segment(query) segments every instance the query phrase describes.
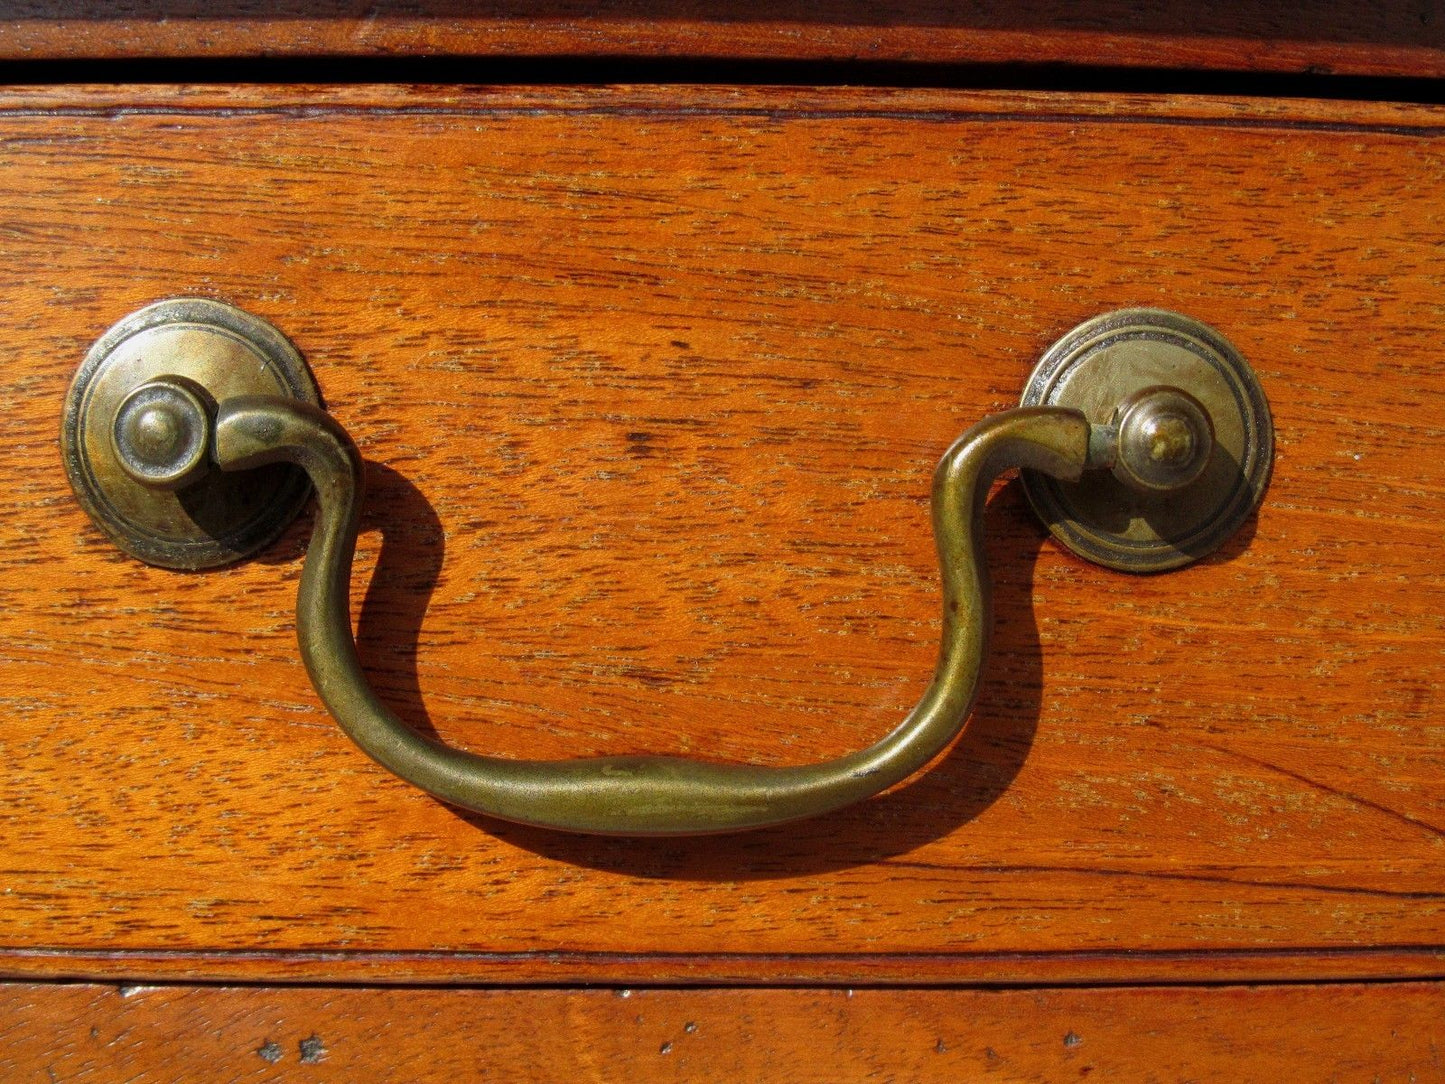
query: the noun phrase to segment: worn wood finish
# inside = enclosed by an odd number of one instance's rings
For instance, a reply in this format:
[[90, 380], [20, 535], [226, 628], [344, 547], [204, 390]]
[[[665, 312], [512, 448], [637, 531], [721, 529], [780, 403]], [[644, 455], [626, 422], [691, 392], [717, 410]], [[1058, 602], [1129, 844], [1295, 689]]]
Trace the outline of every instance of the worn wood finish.
[[56, 986], [0, 985], [0, 1070], [8, 1081], [124, 1080], [134, 1082], [192, 1079], [202, 1065], [207, 1079], [406, 1082], [496, 1078], [512, 1081], [717, 1080], [820, 1082], [873, 1079], [952, 1082], [979, 1078], [1015, 1082], [1089, 1078], [1109, 1081], [1220, 1080], [1238, 1081], [1435, 1080], [1445, 1071], [1445, 990], [1436, 984], [1329, 986], [1024, 990], [545, 990]]
[[[0, 305], [6, 433], [0, 527], [1, 942], [10, 973], [479, 978], [512, 981], [835, 978], [877, 981], [1441, 974], [1445, 804], [1440, 534], [1444, 371], [1445, 109], [928, 93], [660, 90], [543, 92], [121, 90], [14, 92], [0, 108]], [[508, 756], [649, 751], [794, 763], [860, 746], [893, 724], [921, 690], [935, 653], [935, 570], [925, 505], [932, 462], [964, 426], [1013, 402], [1037, 354], [1077, 321], [1121, 304], [1167, 304], [1219, 326], [1258, 367], [1275, 412], [1281, 457], [1259, 522], [1214, 560], [1170, 576], [1131, 578], [1084, 566], [1048, 543], [1009, 484], [987, 513], [996, 595], [995, 645], [978, 711], [954, 752], [898, 793], [817, 822], [734, 838], [637, 842], [571, 838], [459, 816], [370, 765], [320, 710], [296, 659], [291, 612], [305, 523], [255, 563], [194, 577], [144, 568], [104, 543], [69, 497], [57, 451], [57, 420], [68, 377], [94, 336], [133, 307], [182, 292], [222, 296], [277, 322], [309, 357], [327, 400], [368, 456], [371, 493], [356, 585], [360, 643], [378, 687], [408, 720], [449, 740]]]
[[[1445, 20], [1434, 5], [1398, 2], [1366, 5], [1339, 0], [1285, 3], [1232, 0], [1204, 5], [1184, 0], [1021, 0], [1007, 5], [926, 0], [767, 3], [745, 0], [682, 6], [664, 0], [588, 3], [571, 0], [509, 0], [477, 4], [453, 0], [305, 3], [294, 0], [126, 0], [10, 0], [0, 3], [0, 57], [7, 59], [118, 59], [196, 57], [534, 57], [703, 58], [726, 60], [912, 62], [939, 64], [1072, 64], [1258, 72], [1433, 77], [1445, 74]], [[569, 78], [561, 65], [547, 78]]]

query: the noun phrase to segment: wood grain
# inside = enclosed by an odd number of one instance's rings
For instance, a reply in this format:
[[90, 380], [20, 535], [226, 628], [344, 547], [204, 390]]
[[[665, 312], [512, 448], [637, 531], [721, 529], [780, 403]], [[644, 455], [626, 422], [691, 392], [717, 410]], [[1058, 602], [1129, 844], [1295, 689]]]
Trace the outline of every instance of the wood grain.
[[[1142, 976], [1419, 976], [1445, 973], [1445, 732], [1440, 723], [1442, 439], [1445, 109], [903, 92], [677, 89], [529, 91], [57, 89], [16, 92], [0, 103], [0, 305], [6, 433], [0, 543], [1, 964], [9, 973], [653, 981], [1138, 979]], [[994, 648], [978, 710], [954, 752], [897, 793], [818, 822], [728, 839], [637, 842], [568, 838], [462, 816], [393, 779], [356, 752], [318, 706], [296, 659], [291, 612], [306, 523], [253, 564], [193, 577], [144, 568], [106, 545], [72, 501], [58, 460], [57, 421], [68, 378], [93, 338], [132, 308], [175, 293], [222, 296], [274, 321], [297, 342], [370, 462], [368, 519], [355, 584], [361, 646], [378, 688], [407, 720], [450, 741], [513, 757], [653, 751], [792, 764], [861, 746], [893, 724], [921, 690], [936, 651], [936, 582], [925, 500], [933, 461], [963, 427], [1013, 401], [1038, 353], [1080, 319], [1123, 304], [1166, 304], [1218, 326], [1258, 368], [1275, 414], [1281, 456], [1259, 521], [1213, 561], [1143, 580], [1086, 567], [1048, 543], [1012, 484], [999, 489], [986, 516], [997, 588]]]
[[1236, 1082], [1440, 1079], [1445, 1041], [1445, 990], [1436, 984], [1032, 990], [487, 990], [0, 985], [0, 1070], [10, 1082], [120, 1079], [136, 1083], [188, 1079], [414, 1082], [463, 1079], [828, 1082], [871, 1079], [950, 1082], [977, 1079], [1017, 1082], [1089, 1078], [1113, 1081], [1225, 1079]]
[[[266, 58], [286, 57], [681, 58], [724, 60], [887, 62], [942, 64], [1071, 64], [1228, 71], [1430, 77], [1445, 75], [1445, 20], [1435, 5], [1401, 1], [1366, 5], [1339, 0], [1288, 3], [1229, 0], [1202, 5], [1184, 0], [1023, 0], [1005, 5], [947, 0], [825, 0], [768, 4], [747, 0], [681, 5], [661, 0], [582, 3], [577, 0], [507, 0], [473, 4], [459, 0], [376, 0], [361, 6], [346, 0], [300, 3], [295, 0], [125, 0], [8, 0], [0, 4], [0, 58], [9, 59]], [[540, 78], [572, 78], [565, 60]]]

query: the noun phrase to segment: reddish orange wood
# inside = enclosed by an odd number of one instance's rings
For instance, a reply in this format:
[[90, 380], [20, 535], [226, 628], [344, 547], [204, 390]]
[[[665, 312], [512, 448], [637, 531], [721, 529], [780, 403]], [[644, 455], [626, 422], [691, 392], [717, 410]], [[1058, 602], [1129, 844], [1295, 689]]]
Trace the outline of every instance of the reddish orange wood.
[[[362, 13], [355, 4], [257, 0], [210, 4], [189, 0], [10, 0], [0, 4], [0, 57], [7, 59], [118, 59], [192, 57], [575, 57], [706, 58], [720, 60], [915, 62], [938, 64], [1073, 64], [1230, 71], [1435, 77], [1445, 74], [1445, 22], [1430, 5], [1398, 2], [1366, 5], [1339, 0], [1288, 3], [1230, 0], [1202, 5], [1185, 0], [1023, 0], [1005, 5], [934, 0], [840, 0], [763, 4], [741, 0], [680, 7], [668, 2], [581, 3], [576, 0], [509, 0], [479, 4], [440, 0], [373, 0]], [[573, 74], [560, 66], [556, 78]]]
[[[1440, 535], [1445, 458], [1431, 454], [1445, 416], [1440, 253], [1445, 234], [1445, 110], [1408, 107], [839, 91], [175, 91], [18, 91], [0, 106], [0, 313], [7, 327], [0, 566], [1, 943], [10, 973], [489, 978], [504, 981], [833, 978], [896, 981], [1441, 974], [1445, 805]], [[568, 838], [457, 815], [373, 767], [321, 712], [296, 659], [291, 611], [305, 524], [253, 564], [189, 577], [140, 567], [104, 543], [69, 497], [56, 448], [57, 419], [69, 375], [96, 334], [141, 303], [184, 292], [223, 296], [277, 322], [310, 358], [328, 402], [371, 459], [368, 524], [356, 582], [360, 640], [377, 685], [404, 716], [449, 740], [504, 755], [559, 756], [644, 750], [794, 763], [859, 746], [892, 725], [920, 691], [935, 654], [935, 571], [925, 503], [932, 462], [963, 427], [1013, 402], [1038, 352], [1080, 319], [1123, 304], [1167, 304], [1219, 326], [1258, 367], [1276, 413], [1281, 458], [1259, 523], [1215, 559], [1180, 574], [1138, 580], [1083, 566], [1048, 543], [1010, 484], [987, 515], [997, 590], [994, 652], [976, 716], [954, 753], [898, 793], [823, 821], [731, 839], [642, 843]]]
[[0, 1066], [7, 1080], [123, 1079], [136, 1082], [184, 1079], [431, 1081], [501, 1077], [517, 1081], [722, 1080], [825, 1082], [860, 1079], [1046, 1081], [1084, 1078], [1114, 1081], [1221, 1079], [1233, 1081], [1438, 1080], [1445, 1034], [1445, 990], [1433, 984], [1327, 986], [1028, 990], [539, 990], [53, 986], [0, 986]]

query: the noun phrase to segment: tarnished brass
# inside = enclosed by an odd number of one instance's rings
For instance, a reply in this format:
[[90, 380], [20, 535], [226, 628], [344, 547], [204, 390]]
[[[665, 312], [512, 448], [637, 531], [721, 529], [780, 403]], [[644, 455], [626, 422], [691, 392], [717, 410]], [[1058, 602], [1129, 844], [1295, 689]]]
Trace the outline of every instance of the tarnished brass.
[[734, 831], [804, 818], [854, 803], [910, 776], [936, 756], [961, 729], [973, 702], [989, 636], [988, 586], [978, 537], [981, 507], [993, 478], [1004, 469], [1025, 466], [1067, 478], [1079, 476], [1087, 459], [1089, 426], [1078, 411], [1061, 409], [1020, 409], [986, 419], [964, 434], [943, 457], [934, 474], [932, 510], [943, 586], [942, 645], [935, 675], [916, 707], [894, 731], [863, 751], [802, 768], [710, 763], [670, 757], [618, 757], [556, 761], [503, 760], [447, 747], [411, 730], [372, 692], [357, 658], [349, 612], [349, 580], [361, 499], [361, 462], [353, 443], [336, 422], [321, 411], [270, 398], [222, 402], [216, 423], [215, 456], [223, 470], [234, 471], [280, 461], [299, 463], [311, 477], [321, 505], [299, 587], [297, 627], [303, 661], [319, 694], [341, 726], [374, 760], [449, 803], [507, 819], [578, 832], [624, 835], [680, 835]]
[[[319, 508], [299, 587], [297, 629], [302, 659], [315, 688], [334, 718], [365, 752], [392, 771], [446, 802], [505, 819], [569, 831], [618, 835], [678, 835], [726, 832], [770, 825], [821, 814], [878, 793], [926, 766], [961, 730], [975, 698], [989, 634], [989, 587], [979, 536], [982, 506], [994, 477], [1015, 466], [1070, 484], [1088, 472], [1121, 487], [1110, 470], [1122, 470], [1134, 498], [1157, 500], [1188, 492], [1209, 477], [1221, 449], [1239, 448], [1237, 420], [1220, 423], [1214, 387], [1181, 389], [1157, 379], [1188, 368], [1166, 353], [1157, 364], [1133, 364], [1133, 380], [1106, 404], [1084, 395], [1084, 409], [1060, 405], [1026, 406], [983, 419], [947, 449], [933, 475], [932, 516], [942, 587], [941, 645], [936, 669], [918, 704], [893, 731], [861, 751], [817, 764], [784, 768], [649, 756], [543, 761], [496, 758], [448, 747], [407, 727], [372, 690], [358, 660], [349, 611], [350, 577], [362, 501], [362, 462], [356, 446], [337, 422], [303, 397], [216, 392], [217, 382], [229, 389], [223, 367], [208, 368], [211, 384], [169, 365], [181, 352], [145, 363], [129, 362], [130, 382], [94, 397], [79, 392], [82, 448], [109, 447], [108, 467], [128, 484], [165, 496], [169, 486], [222, 486], [289, 463], [303, 469], [318, 497]], [[198, 455], [220, 469], [194, 482]]]
[[217, 402], [244, 394], [280, 396], [320, 405], [319, 392], [297, 349], [269, 323], [224, 303], [206, 299], [176, 298], [155, 303], [122, 319], [93, 345], [72, 382], [62, 418], [62, 452], [70, 482], [82, 506], [119, 547], [151, 565], [194, 570], [231, 563], [266, 547], [304, 506], [310, 488], [302, 471], [282, 465], [242, 478], [226, 478], [210, 469], [207, 442]]
[[1133, 394], [1117, 408], [1114, 425], [1117, 444], [1113, 469], [1114, 476], [1132, 488], [1149, 495], [1161, 494], [1181, 489], [1195, 481], [1207, 465], [1214, 451], [1213, 425], [1207, 411], [1192, 395], [1173, 387], [1150, 387]]
[[1128, 309], [1102, 315], [1073, 329], [1046, 352], [1027, 383], [1020, 405], [1067, 407], [1081, 410], [1095, 428], [1091, 466], [1108, 467], [1071, 482], [1024, 471], [1025, 487], [1032, 505], [1057, 539], [1080, 556], [1109, 567], [1132, 572], [1162, 571], [1182, 566], [1213, 552], [1248, 520], [1263, 499], [1273, 460], [1273, 427], [1264, 393], [1248, 364], [1218, 332], [1186, 316], [1158, 309]]
[[200, 478], [208, 469], [209, 437], [208, 398], [202, 390], [180, 377], [168, 376], [146, 383], [129, 393], [117, 409], [112, 427], [112, 450], [119, 465], [133, 480], [156, 490], [180, 490]]

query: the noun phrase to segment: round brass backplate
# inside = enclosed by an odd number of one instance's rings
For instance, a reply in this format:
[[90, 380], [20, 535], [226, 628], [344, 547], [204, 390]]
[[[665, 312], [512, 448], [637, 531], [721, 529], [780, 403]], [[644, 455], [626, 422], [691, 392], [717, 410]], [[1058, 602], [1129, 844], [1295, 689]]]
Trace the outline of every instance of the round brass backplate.
[[1144, 308], [1115, 311], [1088, 321], [1067, 334], [1046, 352], [1027, 383], [1020, 405], [1070, 407], [1081, 410], [1097, 428], [1114, 424], [1118, 408], [1141, 390], [1158, 386], [1182, 389], [1206, 410], [1214, 434], [1213, 450], [1196, 479], [1181, 488], [1158, 494], [1141, 493], [1106, 470], [1088, 471], [1078, 483], [1067, 483], [1032, 472], [1024, 472], [1024, 484], [1033, 508], [1065, 546], [1093, 562], [1124, 571], [1151, 572], [1180, 567], [1213, 552], [1254, 514], [1266, 490], [1273, 459], [1273, 428], [1265, 396], [1252, 370], [1229, 342], [1207, 325], [1173, 312]]
[[215, 567], [242, 559], [269, 544], [302, 509], [311, 489], [302, 471], [282, 463], [239, 474], [225, 474], [215, 469], [198, 471], [199, 477], [176, 490], [145, 484], [127, 471], [116, 450], [117, 417], [134, 391], [160, 378], [179, 378], [213, 416], [219, 401], [246, 395], [282, 396], [321, 406], [319, 392], [298, 350], [269, 323], [232, 306], [210, 299], [174, 298], [155, 303], [120, 320], [94, 344], [76, 374], [66, 400], [62, 424], [62, 451], [69, 480], [83, 508], [120, 548], [151, 565], [183, 569]]

